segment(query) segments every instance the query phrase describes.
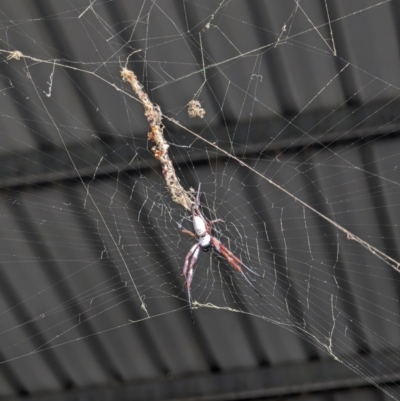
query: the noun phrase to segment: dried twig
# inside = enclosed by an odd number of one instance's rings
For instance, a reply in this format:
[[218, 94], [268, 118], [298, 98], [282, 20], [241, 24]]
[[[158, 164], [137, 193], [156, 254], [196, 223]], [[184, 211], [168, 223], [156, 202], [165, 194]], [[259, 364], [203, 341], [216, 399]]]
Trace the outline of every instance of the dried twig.
[[164, 137], [163, 133], [162, 114], [159, 106], [151, 102], [147, 94], [144, 90], [133, 71], [123, 68], [121, 72], [121, 75], [124, 81], [128, 82], [142, 104], [144, 108], [146, 116], [150, 126], [150, 131], [148, 134], [148, 139], [156, 144], [152, 149], [154, 156], [160, 163], [162, 168], [162, 172], [168, 189], [171, 195], [173, 201], [181, 205], [189, 211], [193, 202], [190, 196], [181, 185], [177, 176], [172, 162], [169, 156], [168, 151], [169, 146]]

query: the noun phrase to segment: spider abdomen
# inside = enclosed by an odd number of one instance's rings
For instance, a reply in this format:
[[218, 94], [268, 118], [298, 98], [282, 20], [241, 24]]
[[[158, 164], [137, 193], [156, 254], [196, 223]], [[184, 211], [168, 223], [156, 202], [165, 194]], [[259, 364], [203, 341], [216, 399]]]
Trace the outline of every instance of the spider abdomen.
[[205, 234], [205, 235], [199, 238], [199, 244], [203, 251], [205, 251], [205, 249], [209, 249], [211, 245], [211, 236], [209, 234]]
[[194, 216], [193, 219], [193, 223], [194, 229], [197, 235], [197, 236], [202, 237], [206, 235], [207, 234], [207, 230], [205, 221], [199, 216]]

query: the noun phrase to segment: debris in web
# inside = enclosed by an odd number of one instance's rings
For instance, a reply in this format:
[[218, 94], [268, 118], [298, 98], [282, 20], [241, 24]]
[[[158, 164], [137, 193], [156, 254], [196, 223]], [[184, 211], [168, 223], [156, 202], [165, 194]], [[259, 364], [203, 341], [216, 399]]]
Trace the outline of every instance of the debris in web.
[[19, 51], [15, 51], [11, 52], [7, 57], [7, 60], [11, 60], [13, 59], [20, 60], [22, 56], [23, 58], [23, 53]]
[[202, 108], [201, 104], [199, 101], [195, 100], [191, 100], [188, 104], [188, 114], [190, 118], [196, 118], [194, 117], [204, 118], [206, 112], [204, 108]]
[[163, 134], [162, 113], [160, 107], [151, 101], [133, 71], [123, 68], [121, 72], [122, 79], [130, 84], [132, 89], [135, 93], [145, 109], [145, 114], [150, 126], [150, 131], [147, 138], [155, 144], [152, 148], [153, 153], [155, 158], [160, 162], [166, 185], [171, 195], [173, 201], [181, 205], [187, 210], [191, 209], [192, 200], [189, 194], [181, 185], [172, 162], [169, 156], [168, 151], [169, 145], [166, 141]]

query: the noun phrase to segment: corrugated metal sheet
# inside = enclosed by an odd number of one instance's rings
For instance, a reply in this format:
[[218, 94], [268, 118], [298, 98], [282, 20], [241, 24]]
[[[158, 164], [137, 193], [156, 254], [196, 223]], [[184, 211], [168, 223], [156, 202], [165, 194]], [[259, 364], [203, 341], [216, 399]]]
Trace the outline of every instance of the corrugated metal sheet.
[[[2, 19], [1, 130], [0, 154], [2, 197], [0, 201], [0, 306], [1, 346], [0, 397], [9, 398], [26, 394], [41, 399], [200, 399], [244, 399], [318, 392], [301, 399], [387, 399], [385, 394], [373, 388], [333, 391], [364, 385], [364, 380], [343, 366], [368, 376], [392, 394], [397, 394], [399, 331], [399, 274], [292, 198], [174, 124], [164, 120], [171, 153], [182, 182], [187, 189], [202, 183], [202, 202], [207, 216], [225, 220], [216, 230], [223, 240], [266, 275], [257, 285], [264, 297], [260, 298], [213, 253], [201, 253], [193, 285], [193, 299], [242, 310], [241, 314], [209, 308], [193, 309], [195, 324], [191, 322], [181, 265], [193, 241], [181, 234], [180, 227], [191, 228], [188, 213], [171, 202], [146, 137], [148, 128], [142, 109], [120, 77], [120, 70], [132, 52], [127, 66], [135, 71], [151, 97], [169, 116], [247, 163], [255, 169], [396, 260], [400, 260], [398, 217], [398, 99], [400, 86], [397, 18], [400, 6], [390, 1], [328, 1], [329, 25], [325, 2], [253, 1], [169, 1], [115, 2], [1, 0]], [[189, 119], [185, 107], [204, 83], [199, 99], [207, 112], [205, 121]], [[333, 363], [326, 352], [333, 342], [344, 365]], [[29, 58], [5, 60], [16, 49]], [[140, 298], [152, 317], [148, 320]]]

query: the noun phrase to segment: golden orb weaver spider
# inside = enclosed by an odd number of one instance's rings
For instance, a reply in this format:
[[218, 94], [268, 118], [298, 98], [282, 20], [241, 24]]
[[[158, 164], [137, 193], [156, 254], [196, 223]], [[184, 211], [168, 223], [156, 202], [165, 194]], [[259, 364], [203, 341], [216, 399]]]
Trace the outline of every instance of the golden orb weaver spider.
[[194, 266], [198, 258], [200, 250], [207, 252], [211, 249], [213, 249], [227, 261], [229, 265], [242, 275], [248, 283], [259, 296], [262, 297], [258, 290], [255, 287], [242, 269], [242, 267], [261, 279], [264, 277], [246, 265], [216, 238], [212, 234], [212, 228], [215, 223], [222, 222], [221, 218], [207, 222], [207, 221], [200, 210], [200, 190], [201, 186], [200, 182], [194, 204], [191, 209], [193, 226], [195, 233], [185, 229], [182, 230], [182, 232], [193, 237], [197, 240], [197, 243], [192, 246], [185, 258], [183, 269], [183, 274], [186, 280], [186, 286], [188, 293], [189, 306], [191, 307], [191, 286], [194, 274]]

